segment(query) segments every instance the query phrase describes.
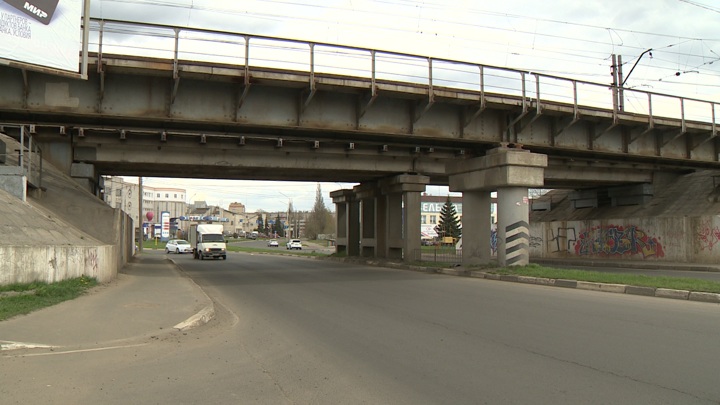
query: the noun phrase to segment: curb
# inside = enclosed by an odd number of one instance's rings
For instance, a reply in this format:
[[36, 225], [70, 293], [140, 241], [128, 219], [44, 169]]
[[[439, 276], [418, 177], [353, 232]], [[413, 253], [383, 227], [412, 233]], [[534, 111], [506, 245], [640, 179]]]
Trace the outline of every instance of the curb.
[[214, 303], [204, 290], [190, 277], [185, 272], [173, 259], [167, 258], [183, 276], [193, 284], [204, 296], [209, 304], [193, 315], [184, 321], [176, 324], [173, 328], [184, 332], [206, 324], [215, 317], [215, 312]]
[[514, 275], [502, 275], [481, 271], [471, 271], [461, 267], [447, 268], [438, 268], [419, 266], [414, 266], [393, 262], [382, 262], [377, 260], [367, 261], [345, 258], [326, 258], [347, 263], [361, 264], [427, 273], [433, 273], [464, 277], [529, 284], [587, 290], [592, 291], [645, 296], [651, 297], [664, 298], [720, 304], [720, 293], [698, 292], [660, 288], [627, 285], [559, 279], [553, 279]]
[[186, 320], [174, 326], [173, 328], [182, 331], [187, 331], [199, 326], [201, 326], [209, 322], [215, 316], [215, 312], [214, 305], [209, 305], [201, 310], [197, 313]]
[[[694, 301], [699, 302], [720, 303], [720, 294], [716, 293], [700, 292], [693, 292], [686, 290], [679, 290], [638, 286], [570, 280], [540, 278], [524, 276], [506, 275], [500, 275], [479, 271], [470, 271], [470, 277], [494, 280], [516, 282], [549, 286], [580, 289], [593, 291], [646, 296]], [[442, 274], [448, 274], [446, 271]]]

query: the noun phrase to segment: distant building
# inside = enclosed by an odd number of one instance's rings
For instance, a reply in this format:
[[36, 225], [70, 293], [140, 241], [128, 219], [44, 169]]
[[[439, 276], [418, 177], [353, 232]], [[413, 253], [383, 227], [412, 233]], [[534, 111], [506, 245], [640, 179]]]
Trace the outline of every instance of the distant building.
[[229, 204], [228, 209], [228, 210], [237, 214], [241, 214], [245, 213], [246, 210], [245, 205], [239, 202], [234, 202]]
[[[443, 196], [421, 195], [421, 230], [423, 237], [432, 237], [434, 238], [438, 236], [434, 228], [439, 224], [442, 209], [447, 200], [447, 195]], [[455, 207], [461, 227], [463, 214], [462, 207], [462, 197], [456, 196], [451, 196], [450, 201]], [[496, 213], [496, 203], [494, 197], [490, 207], [491, 223], [493, 224], [497, 222]]]
[[[185, 202], [186, 190], [178, 188], [157, 187], [143, 186], [142, 213], [139, 212], [139, 185], [125, 181], [122, 177], [112, 176], [105, 176], [103, 182], [103, 197], [106, 203], [114, 208], [119, 208], [132, 218], [136, 229], [143, 223], [145, 229], [154, 229], [154, 224], [160, 224], [161, 219], [160, 212], [168, 211], [171, 219], [185, 214], [188, 206]], [[144, 231], [146, 236], [152, 236], [153, 231]], [[152, 219], [147, 218], [150, 211]]]

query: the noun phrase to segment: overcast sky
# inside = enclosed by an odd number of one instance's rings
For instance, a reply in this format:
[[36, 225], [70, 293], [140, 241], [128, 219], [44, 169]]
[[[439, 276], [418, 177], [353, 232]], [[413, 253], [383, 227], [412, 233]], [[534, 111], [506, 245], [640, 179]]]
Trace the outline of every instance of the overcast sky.
[[[646, 52], [626, 81], [627, 87], [702, 99], [720, 101], [720, 2], [709, 0], [587, 0], [505, 1], [417, 0], [245, 0], [241, 1], [195, 0], [91, 0], [91, 16], [101, 18], [148, 22], [340, 44], [423, 55], [514, 68], [601, 83], [611, 83], [611, 54], [622, 55], [626, 77], [641, 54], [652, 47], [652, 57]], [[240, 181], [202, 181], [185, 179], [171, 182], [173, 187], [187, 188], [189, 198], [227, 207], [233, 201], [243, 202], [249, 210], [277, 211], [286, 209], [291, 198], [296, 209], [310, 210], [315, 200], [316, 183], [275, 183]], [[347, 185], [325, 182], [321, 186], [329, 207], [328, 192]], [[146, 184], [155, 186], [170, 185], [166, 179], [146, 178]], [[447, 195], [447, 187], [429, 187], [430, 194]]]

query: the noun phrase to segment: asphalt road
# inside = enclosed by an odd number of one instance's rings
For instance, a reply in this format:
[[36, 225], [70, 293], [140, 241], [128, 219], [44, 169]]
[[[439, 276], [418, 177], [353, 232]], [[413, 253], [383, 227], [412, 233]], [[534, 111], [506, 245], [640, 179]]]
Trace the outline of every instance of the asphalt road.
[[292, 401], [299, 403], [647, 403], [720, 403], [720, 388], [716, 383], [720, 368], [712, 359], [720, 354], [717, 338], [720, 334], [720, 313], [717, 305], [532, 286], [358, 266], [340, 265], [331, 262], [260, 255], [241, 255], [238, 264], [228, 269], [182, 262], [190, 275], [240, 317], [238, 335]]
[[[2, 365], [12, 367], [12, 384], [28, 384], [28, 393], [40, 403], [62, 403], [63, 398], [81, 398], [83, 403], [184, 403], [403, 404], [720, 404], [719, 359], [720, 314], [719, 305], [410, 272], [285, 256], [233, 254], [225, 261], [197, 261], [187, 255], [171, 256], [215, 300], [219, 319], [197, 330], [115, 350], [11, 359]], [[44, 386], [46, 381], [62, 384], [67, 392]]]

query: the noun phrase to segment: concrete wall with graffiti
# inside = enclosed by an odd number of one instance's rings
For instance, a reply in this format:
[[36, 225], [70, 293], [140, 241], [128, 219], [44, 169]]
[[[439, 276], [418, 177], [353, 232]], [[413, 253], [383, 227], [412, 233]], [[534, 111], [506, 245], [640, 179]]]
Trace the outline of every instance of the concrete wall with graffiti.
[[544, 258], [563, 257], [577, 257], [609, 259], [674, 261], [701, 263], [717, 263], [720, 259], [720, 216], [702, 216], [700, 217], [664, 217], [606, 220], [567, 221], [534, 223], [530, 223], [530, 257]]
[[108, 245], [102, 246], [0, 246], [0, 260], [3, 264], [0, 273], [0, 285], [6, 285], [16, 283], [28, 283], [39, 281], [50, 283], [81, 276], [94, 277], [100, 282], [108, 282], [117, 276], [116, 258], [117, 254], [116, 247]]

